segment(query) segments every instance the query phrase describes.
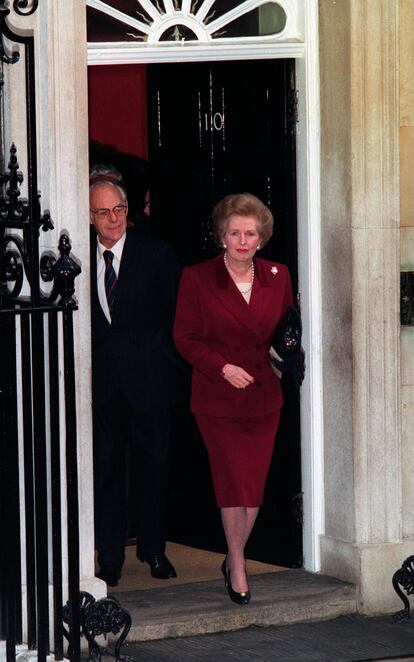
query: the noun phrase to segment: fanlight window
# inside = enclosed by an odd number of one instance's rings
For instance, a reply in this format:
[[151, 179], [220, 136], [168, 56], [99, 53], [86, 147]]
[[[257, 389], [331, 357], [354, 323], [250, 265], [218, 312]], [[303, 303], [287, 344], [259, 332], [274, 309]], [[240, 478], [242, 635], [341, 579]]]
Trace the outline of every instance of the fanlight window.
[[296, 0], [200, 0], [87, 0], [88, 10], [88, 39], [89, 43], [130, 42], [141, 44], [201, 42], [206, 43], [221, 43], [238, 40], [261, 42], [293, 36], [285, 34], [289, 18], [296, 22], [295, 12]]

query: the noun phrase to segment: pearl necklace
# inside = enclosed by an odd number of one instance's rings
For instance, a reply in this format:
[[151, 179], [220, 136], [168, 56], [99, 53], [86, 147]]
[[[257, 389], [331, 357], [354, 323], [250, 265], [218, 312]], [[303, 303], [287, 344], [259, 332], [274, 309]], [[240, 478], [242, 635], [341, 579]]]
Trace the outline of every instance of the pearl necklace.
[[[244, 295], [248, 294], [252, 289], [254, 280], [254, 263], [252, 260], [251, 264], [251, 268], [250, 283], [247, 289], [243, 290], [239, 289], [240, 293]], [[229, 265], [227, 257], [227, 252], [225, 252], [224, 255], [224, 262], [227, 269], [230, 275], [232, 274], [232, 271], [230, 266]]]

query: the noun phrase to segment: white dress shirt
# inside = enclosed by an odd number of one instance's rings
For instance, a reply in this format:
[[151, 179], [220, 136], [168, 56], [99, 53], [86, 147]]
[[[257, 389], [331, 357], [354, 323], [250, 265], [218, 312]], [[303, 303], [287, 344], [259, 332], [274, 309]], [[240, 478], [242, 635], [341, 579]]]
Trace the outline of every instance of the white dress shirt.
[[236, 285], [241, 293], [247, 304], [248, 303], [249, 304], [251, 296], [252, 286], [252, 282], [247, 282], [243, 283], [236, 283]]
[[126, 232], [113, 247], [109, 249], [102, 245], [98, 238], [97, 243], [97, 286], [99, 302], [106, 317], [109, 323], [111, 323], [111, 318], [105, 290], [105, 261], [103, 254], [105, 250], [111, 250], [114, 256], [112, 264], [117, 277], [118, 277], [122, 255], [126, 237]]

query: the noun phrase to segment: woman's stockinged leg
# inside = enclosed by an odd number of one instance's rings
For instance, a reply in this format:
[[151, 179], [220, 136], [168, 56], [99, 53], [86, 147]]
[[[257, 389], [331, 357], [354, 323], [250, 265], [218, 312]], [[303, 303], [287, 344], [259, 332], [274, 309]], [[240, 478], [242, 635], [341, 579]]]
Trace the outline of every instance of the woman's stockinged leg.
[[245, 546], [249, 538], [259, 511], [259, 507], [246, 507], [246, 515], [245, 538]]
[[228, 548], [227, 561], [227, 567], [230, 572], [232, 588], [237, 592], [246, 592], [248, 589], [245, 566], [244, 548], [249, 537], [259, 510], [258, 507], [254, 508], [238, 507], [231, 507], [227, 508], [221, 508], [221, 515]]

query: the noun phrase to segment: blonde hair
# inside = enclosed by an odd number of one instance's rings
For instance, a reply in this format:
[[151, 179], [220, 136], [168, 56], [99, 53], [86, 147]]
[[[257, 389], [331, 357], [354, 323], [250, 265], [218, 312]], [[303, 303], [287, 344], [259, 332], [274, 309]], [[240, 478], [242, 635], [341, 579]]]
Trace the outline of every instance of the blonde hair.
[[263, 247], [273, 234], [273, 215], [269, 208], [258, 198], [254, 195], [250, 193], [229, 194], [216, 204], [213, 211], [213, 225], [215, 237], [218, 244], [222, 246], [223, 242], [223, 238], [227, 230], [230, 218], [233, 214], [237, 214], [241, 216], [255, 216], [257, 219], [257, 229], [261, 239], [261, 246]]

